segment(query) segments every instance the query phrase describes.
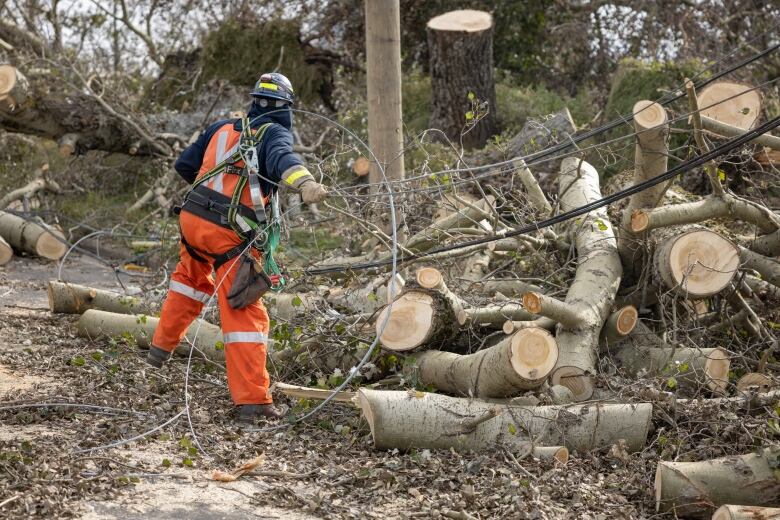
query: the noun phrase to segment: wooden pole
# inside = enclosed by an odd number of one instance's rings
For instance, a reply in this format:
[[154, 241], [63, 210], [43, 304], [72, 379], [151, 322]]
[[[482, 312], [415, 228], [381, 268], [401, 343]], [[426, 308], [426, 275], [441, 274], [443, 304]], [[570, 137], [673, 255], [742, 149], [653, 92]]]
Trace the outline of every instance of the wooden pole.
[[[369, 146], [385, 169], [385, 175], [388, 180], [399, 180], [404, 178], [402, 119], [400, 29], [400, 13], [399, 0], [365, 0], [366, 18], [366, 38]], [[381, 172], [373, 157], [369, 157], [372, 162], [368, 179], [376, 190], [376, 184], [384, 180]]]

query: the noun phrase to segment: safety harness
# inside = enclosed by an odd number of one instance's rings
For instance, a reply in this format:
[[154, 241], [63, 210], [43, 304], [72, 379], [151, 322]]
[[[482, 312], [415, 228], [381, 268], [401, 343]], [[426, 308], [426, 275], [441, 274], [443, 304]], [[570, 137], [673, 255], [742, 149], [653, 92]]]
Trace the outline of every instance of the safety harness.
[[[274, 283], [270, 289], [274, 291], [281, 291], [285, 284], [285, 278], [274, 258], [274, 253], [280, 242], [281, 224], [278, 193], [268, 197], [264, 196], [261, 186], [257, 153], [257, 148], [271, 123], [263, 124], [254, 133], [250, 127], [248, 118], [244, 117], [242, 121], [242, 129], [238, 148], [234, 153], [208, 171], [195, 181], [186, 196], [183, 205], [175, 212], [186, 211], [222, 227], [233, 230], [243, 242], [223, 253], [217, 254], [198, 249], [189, 244], [180, 232], [182, 243], [192, 257], [197, 261], [209, 263], [203, 256], [213, 258], [215, 270], [247, 249], [250, 245], [262, 251], [263, 255], [265, 273], [272, 276]], [[239, 176], [231, 198], [206, 186], [206, 182], [223, 173]], [[248, 184], [253, 207], [250, 208], [240, 203], [243, 191]], [[271, 205], [271, 216], [270, 221], [266, 213], [266, 203]], [[244, 161], [244, 166], [236, 166], [239, 161]]]

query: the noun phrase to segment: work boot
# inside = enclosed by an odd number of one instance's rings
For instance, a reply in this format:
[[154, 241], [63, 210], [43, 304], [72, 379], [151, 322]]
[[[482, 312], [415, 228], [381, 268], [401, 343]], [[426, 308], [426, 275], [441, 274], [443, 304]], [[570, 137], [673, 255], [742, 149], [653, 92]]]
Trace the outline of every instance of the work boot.
[[156, 368], [162, 368], [163, 364], [170, 359], [171, 353], [158, 347], [151, 346], [149, 350], [146, 358], [146, 362]]
[[239, 405], [238, 423], [245, 425], [252, 425], [258, 418], [277, 419], [282, 418], [286, 413], [287, 410], [278, 408], [274, 404], [271, 403], [267, 404], [255, 404]]

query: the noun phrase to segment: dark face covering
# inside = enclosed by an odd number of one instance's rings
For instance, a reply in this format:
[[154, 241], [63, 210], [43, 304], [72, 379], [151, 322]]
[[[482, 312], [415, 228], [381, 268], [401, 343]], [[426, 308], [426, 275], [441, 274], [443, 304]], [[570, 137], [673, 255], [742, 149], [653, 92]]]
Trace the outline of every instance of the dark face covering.
[[261, 107], [253, 101], [249, 108], [248, 116], [252, 127], [269, 122], [277, 123], [285, 127], [287, 130], [291, 130], [293, 122], [292, 112], [289, 105], [281, 108], [271, 106], [267, 107]]

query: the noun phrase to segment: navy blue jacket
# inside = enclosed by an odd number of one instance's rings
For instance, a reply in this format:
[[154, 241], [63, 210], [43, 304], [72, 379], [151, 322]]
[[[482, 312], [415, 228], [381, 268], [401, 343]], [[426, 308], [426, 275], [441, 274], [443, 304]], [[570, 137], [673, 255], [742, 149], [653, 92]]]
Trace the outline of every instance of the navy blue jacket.
[[[273, 107], [262, 108], [252, 103], [248, 115], [251, 127], [256, 128], [265, 123], [274, 123], [267, 129], [261, 142], [257, 147], [261, 178], [266, 177], [261, 182], [262, 191], [267, 194], [273, 193], [277, 188], [277, 184], [281, 182], [281, 175], [292, 167], [305, 164], [302, 158], [297, 154], [293, 152], [292, 119], [292, 114], [288, 107], [281, 109]], [[175, 164], [175, 168], [179, 175], [190, 184], [194, 182], [201, 167], [206, 149], [211, 139], [220, 127], [233, 121], [234, 129], [241, 131], [242, 127], [241, 119], [221, 120], [211, 125], [199, 136], [197, 140], [183, 151]]]

